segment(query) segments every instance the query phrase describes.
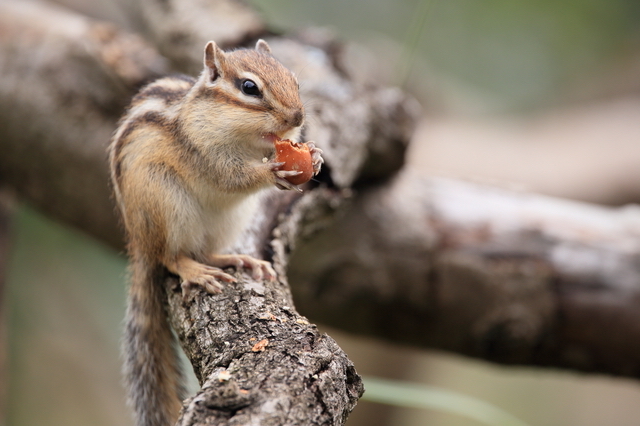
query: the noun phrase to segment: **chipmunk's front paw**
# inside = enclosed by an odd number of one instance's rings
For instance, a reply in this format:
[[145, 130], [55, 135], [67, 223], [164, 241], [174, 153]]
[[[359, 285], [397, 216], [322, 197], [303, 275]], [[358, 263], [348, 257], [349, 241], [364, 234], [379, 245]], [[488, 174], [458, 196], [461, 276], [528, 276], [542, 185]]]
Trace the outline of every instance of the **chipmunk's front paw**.
[[315, 143], [312, 141], [306, 142], [307, 146], [308, 145], [311, 156], [314, 174], [315, 176], [319, 173], [324, 162], [322, 155], [323, 151], [315, 146]]
[[280, 168], [286, 164], [283, 162], [270, 162], [269, 165], [272, 171], [275, 176], [275, 184], [279, 189], [288, 190], [294, 190], [298, 192], [303, 192], [300, 188], [287, 180], [289, 177], [297, 176], [302, 173], [301, 171], [291, 170], [280, 170]]

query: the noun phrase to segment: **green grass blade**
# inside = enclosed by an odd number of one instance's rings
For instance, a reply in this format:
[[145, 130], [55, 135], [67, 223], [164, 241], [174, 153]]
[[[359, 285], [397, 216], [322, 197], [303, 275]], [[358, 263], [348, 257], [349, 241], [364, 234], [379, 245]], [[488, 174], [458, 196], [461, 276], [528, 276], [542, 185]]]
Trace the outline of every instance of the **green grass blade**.
[[362, 399], [367, 401], [412, 408], [430, 409], [462, 416], [493, 426], [528, 426], [527, 424], [501, 409], [484, 401], [455, 392], [432, 386], [415, 384], [372, 377], [363, 378], [366, 391]]
[[415, 60], [417, 49], [424, 31], [429, 13], [433, 0], [418, 0], [417, 4], [410, 23], [406, 30], [405, 37], [402, 47], [402, 52], [396, 67], [397, 85], [401, 87], [405, 87], [408, 81], [409, 76]]

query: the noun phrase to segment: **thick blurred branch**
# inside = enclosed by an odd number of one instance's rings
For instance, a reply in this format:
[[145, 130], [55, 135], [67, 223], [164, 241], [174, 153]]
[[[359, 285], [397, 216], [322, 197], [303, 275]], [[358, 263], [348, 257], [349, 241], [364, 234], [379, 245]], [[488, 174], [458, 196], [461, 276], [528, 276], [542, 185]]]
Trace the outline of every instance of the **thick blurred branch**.
[[640, 207], [610, 208], [448, 180], [427, 178], [407, 169], [389, 183], [360, 191], [339, 210], [338, 218], [324, 229], [298, 239], [290, 261], [289, 276], [298, 308], [314, 319], [358, 334], [367, 334], [403, 343], [448, 350], [501, 363], [569, 368], [577, 370], [640, 377]]
[[106, 161], [106, 147], [118, 119], [136, 88], [146, 80], [168, 72], [164, 59], [138, 36], [126, 33], [107, 23], [94, 21], [58, 8], [30, 1], [0, 2], [0, 138], [2, 145], [0, 160], [0, 181], [12, 186], [21, 197], [55, 218], [85, 230], [114, 246], [121, 246], [122, 239], [111, 200]]

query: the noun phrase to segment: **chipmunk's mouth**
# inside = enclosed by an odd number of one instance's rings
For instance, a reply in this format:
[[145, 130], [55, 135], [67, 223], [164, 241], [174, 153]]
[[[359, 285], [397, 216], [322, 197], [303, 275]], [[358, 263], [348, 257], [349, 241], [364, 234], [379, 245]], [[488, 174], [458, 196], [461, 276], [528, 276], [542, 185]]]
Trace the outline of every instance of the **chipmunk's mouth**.
[[270, 145], [276, 144], [274, 142], [285, 139], [289, 139], [294, 133], [295, 128], [290, 128], [283, 131], [277, 132], [272, 132], [264, 134], [260, 138]]
[[273, 133], [268, 133], [261, 136], [261, 138], [262, 140], [271, 145], [275, 144], [275, 142], [281, 139], [279, 136]]

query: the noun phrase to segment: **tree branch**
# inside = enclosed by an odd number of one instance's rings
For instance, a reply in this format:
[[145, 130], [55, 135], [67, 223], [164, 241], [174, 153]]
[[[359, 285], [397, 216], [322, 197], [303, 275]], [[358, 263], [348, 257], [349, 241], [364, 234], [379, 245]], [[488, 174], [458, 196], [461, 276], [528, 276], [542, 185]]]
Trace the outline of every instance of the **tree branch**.
[[138, 36], [121, 31], [111, 24], [95, 21], [50, 5], [25, 0], [2, 2], [0, 8], [0, 138], [2, 146], [0, 161], [0, 181], [12, 186], [21, 197], [55, 218], [85, 230], [114, 246], [122, 247], [122, 238], [111, 199], [106, 161], [106, 148], [111, 134], [129, 99], [143, 82], [168, 72], [164, 59]]
[[134, 0], [122, 3], [128, 16], [134, 23], [137, 31], [158, 48], [159, 52], [169, 60], [174, 70], [193, 75], [202, 72], [203, 46], [210, 40], [215, 40], [217, 44], [223, 48], [234, 48], [267, 33], [264, 23], [256, 11], [245, 2], [236, 0], [199, 1], [195, 0]]
[[[444, 349], [501, 363], [569, 368], [577, 370], [640, 377], [640, 208], [633, 206], [616, 209], [441, 179], [425, 178], [407, 169], [391, 182], [361, 191], [339, 210], [339, 219], [311, 235], [297, 234], [288, 272], [298, 307], [317, 321], [343, 329], [425, 347]], [[337, 202], [327, 197], [326, 205]]]
[[[168, 281], [167, 286], [170, 297], [170, 316], [203, 389], [186, 403], [178, 425], [210, 424], [258, 424], [267, 426], [296, 425], [342, 425], [363, 392], [362, 383], [352, 364], [333, 339], [318, 332], [317, 328], [295, 311], [284, 271], [286, 266], [281, 256], [276, 256], [274, 266], [279, 272], [280, 282], [257, 282], [238, 275], [239, 283], [226, 285], [221, 294], [212, 296], [200, 293], [185, 307], [178, 281], [174, 279]], [[259, 242], [253, 249], [258, 250], [266, 245], [258, 236], [264, 228], [271, 228], [271, 221], [265, 216], [243, 241]]]

